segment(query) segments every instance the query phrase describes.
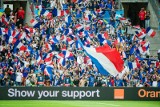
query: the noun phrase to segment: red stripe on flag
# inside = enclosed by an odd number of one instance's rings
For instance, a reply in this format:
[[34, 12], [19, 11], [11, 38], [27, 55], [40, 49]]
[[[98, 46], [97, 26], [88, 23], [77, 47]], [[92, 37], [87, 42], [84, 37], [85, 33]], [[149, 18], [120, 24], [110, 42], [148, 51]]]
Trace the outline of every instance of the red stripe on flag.
[[124, 68], [124, 62], [121, 58], [121, 56], [119, 52], [115, 49], [110, 49], [106, 46], [104, 47], [102, 47], [96, 48], [96, 51], [103, 54], [105, 56], [113, 63], [118, 72], [121, 72]]

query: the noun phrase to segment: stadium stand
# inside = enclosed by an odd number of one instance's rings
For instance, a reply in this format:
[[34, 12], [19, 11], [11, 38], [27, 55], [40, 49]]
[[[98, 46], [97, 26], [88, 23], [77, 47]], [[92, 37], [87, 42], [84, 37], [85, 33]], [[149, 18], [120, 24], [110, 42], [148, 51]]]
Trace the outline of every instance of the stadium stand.
[[[61, 86], [70, 87], [119, 87], [123, 86], [128, 87], [160, 87], [160, 60], [156, 57], [150, 57], [150, 43], [146, 37], [155, 37], [156, 33], [151, 27], [144, 28], [137, 26], [132, 26], [131, 20], [126, 18], [121, 14], [117, 14], [115, 9], [118, 9], [118, 0], [47, 0], [42, 2], [41, 0], [30, 0], [30, 8], [34, 18], [29, 21], [32, 26], [28, 26], [28, 23], [23, 23], [22, 19], [23, 15], [22, 9], [15, 12], [11, 12], [9, 18], [6, 17], [5, 13], [1, 16], [0, 25], [0, 86], [23, 86], [32, 87], [36, 86], [40, 87], [45, 86], [52, 86], [57, 87]], [[107, 61], [100, 55], [102, 54], [108, 57]], [[95, 53], [94, 49], [99, 49], [99, 53]], [[109, 19], [104, 18], [109, 15]]]

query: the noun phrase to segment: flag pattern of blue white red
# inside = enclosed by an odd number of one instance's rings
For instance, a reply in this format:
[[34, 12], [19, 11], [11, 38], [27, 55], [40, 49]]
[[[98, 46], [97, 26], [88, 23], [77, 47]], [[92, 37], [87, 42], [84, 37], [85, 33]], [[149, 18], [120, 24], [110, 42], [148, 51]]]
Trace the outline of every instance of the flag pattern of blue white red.
[[[116, 76], [123, 71], [124, 63], [123, 59], [129, 58], [125, 51], [120, 52], [114, 47], [110, 47], [115, 43], [121, 46], [126, 41], [130, 43], [134, 41], [138, 44], [133, 46], [129, 47], [129, 54], [134, 55], [138, 53], [142, 54], [146, 53], [149, 49], [150, 42], [146, 41], [141, 41], [147, 35], [151, 37], [155, 37], [156, 33], [154, 30], [149, 27], [146, 30], [142, 29], [138, 26], [131, 26], [137, 30], [135, 35], [131, 39], [131, 41], [127, 41], [122, 31], [117, 33], [113, 32], [115, 36], [114, 39], [116, 41], [112, 41], [112, 30], [115, 31], [114, 27], [101, 16], [104, 11], [100, 9], [95, 10], [88, 13], [84, 10], [79, 11], [79, 10], [74, 13], [76, 18], [79, 17], [79, 22], [77, 23], [73, 21], [74, 19], [73, 15], [70, 14], [71, 10], [60, 9], [53, 7], [52, 12], [43, 8], [42, 9], [42, 5], [37, 6], [40, 12], [40, 16], [49, 17], [53, 15], [54, 19], [39, 20], [39, 17], [31, 19], [30, 24], [34, 27], [29, 27], [25, 28], [21, 31], [13, 25], [9, 28], [5, 28], [1, 27], [0, 30], [0, 35], [4, 35], [6, 44], [10, 44], [14, 46], [13, 53], [17, 55], [17, 54], [21, 53], [26, 53], [33, 57], [35, 57], [36, 61], [36, 65], [41, 69], [44, 74], [49, 76], [51, 80], [54, 68], [54, 64], [67, 67], [67, 61], [71, 62], [76, 60], [77, 55], [78, 51], [85, 52], [84, 59], [84, 63], [88, 65], [94, 65], [98, 68], [98, 72], [103, 75], [107, 75], [112, 74], [110, 75]], [[128, 65], [130, 69], [136, 69], [138, 66], [138, 61], [130, 62], [129, 61]], [[98, 24], [103, 25], [107, 24], [110, 26], [103, 31], [104, 32], [99, 31]], [[55, 32], [51, 34], [52, 29], [43, 28], [41, 25], [41, 21], [45, 23], [47, 27], [52, 25]], [[117, 16], [120, 22], [124, 24], [129, 20], [121, 16]], [[36, 39], [44, 39], [43, 43], [40, 43], [40, 46], [34, 43]], [[2, 17], [2, 21], [5, 25], [9, 25], [7, 20], [6, 17]], [[38, 32], [39, 36], [38, 37], [32, 36], [37, 34], [36, 28], [40, 28], [40, 32]], [[84, 0], [71, 0], [75, 3], [80, 3]], [[85, 17], [81, 13], [86, 12]], [[54, 23], [60, 22], [58, 26]], [[23, 65], [18, 63], [19, 67]], [[3, 50], [3, 46], [0, 50]], [[80, 22], [84, 21], [84, 23]], [[77, 16], [81, 15], [83, 16]]]
[[146, 31], [147, 35], [153, 38], [156, 34], [156, 32], [154, 30], [149, 27], [146, 29]]

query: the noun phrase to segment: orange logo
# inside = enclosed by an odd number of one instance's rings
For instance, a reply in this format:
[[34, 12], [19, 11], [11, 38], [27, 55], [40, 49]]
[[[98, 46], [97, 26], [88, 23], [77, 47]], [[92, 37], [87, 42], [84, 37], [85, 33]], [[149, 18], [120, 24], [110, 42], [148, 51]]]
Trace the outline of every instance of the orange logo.
[[114, 89], [114, 99], [124, 99], [124, 89]]

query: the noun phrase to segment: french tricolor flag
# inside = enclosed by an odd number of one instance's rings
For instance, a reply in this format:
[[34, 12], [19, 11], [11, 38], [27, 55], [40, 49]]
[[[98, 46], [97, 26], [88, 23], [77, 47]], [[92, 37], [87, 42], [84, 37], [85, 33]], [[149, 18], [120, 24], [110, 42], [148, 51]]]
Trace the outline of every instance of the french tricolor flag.
[[135, 41], [137, 39], [136, 35], [133, 35], [131, 39], [133, 41]]
[[90, 29], [90, 24], [89, 24], [85, 26], [85, 30], [89, 31]]
[[90, 38], [93, 38], [94, 36], [95, 35], [91, 32], [92, 33], [89, 33]]
[[40, 25], [38, 21], [34, 19], [31, 19], [30, 22], [34, 28], [41, 26]]
[[146, 43], [146, 44], [138, 47], [138, 51], [139, 50], [141, 54], [143, 54], [147, 52], [149, 48], [149, 43]]
[[5, 29], [4, 28], [0, 28], [0, 35], [4, 35], [5, 33]]
[[126, 54], [123, 50], [122, 55], [123, 60], [125, 58], [127, 58]]
[[31, 28], [26, 28], [25, 31], [27, 34], [30, 33], [35, 33], [35, 29]]
[[52, 73], [53, 68], [48, 66], [46, 66], [44, 70], [44, 75], [46, 75], [50, 77], [50, 81], [52, 78], [53, 71]]
[[11, 36], [15, 37], [20, 33], [16, 30], [8, 30], [11, 31]]
[[70, 14], [69, 13], [69, 10], [59, 10], [56, 8], [55, 7], [52, 11], [52, 14], [55, 16], [61, 16], [59, 17], [66, 15]]
[[96, 13], [102, 13], [104, 12], [100, 9], [98, 9], [97, 8]]
[[72, 19], [70, 15], [69, 15], [65, 17], [65, 22], [69, 24], [70, 24]]
[[46, 57], [49, 58], [49, 57], [53, 57], [55, 53], [53, 52], [49, 53], [48, 53]]
[[74, 39], [73, 41], [70, 37], [67, 37], [67, 40], [70, 46], [71, 45], [74, 43]]
[[17, 46], [17, 48], [21, 51], [26, 51], [27, 49], [27, 47], [23, 44], [20, 42], [19, 43]]
[[65, 35], [73, 34], [73, 32], [71, 28], [67, 28], [69, 29], [65, 29], [64, 34]]
[[153, 38], [156, 34], [156, 32], [154, 30], [149, 27], [146, 29], [146, 31], [147, 35]]
[[135, 31], [135, 32], [137, 35], [137, 37], [142, 39], [143, 38], [146, 36], [146, 33], [142, 31], [141, 32]]
[[118, 35], [117, 39], [118, 43], [122, 43], [123, 41], [122, 37], [119, 35]]
[[102, 25], [103, 24], [103, 20], [98, 20], [98, 23]]
[[65, 15], [65, 11], [61, 10], [57, 10], [57, 16], [64, 16]]
[[59, 59], [60, 58], [64, 58], [65, 57], [63, 53], [60, 53], [55, 56]]
[[91, 15], [87, 14], [84, 16], [84, 20], [88, 22], [90, 22], [92, 17]]
[[137, 68], [137, 62], [135, 61], [133, 62], [128, 62], [128, 66], [130, 70], [133, 70]]
[[139, 30], [141, 29], [140, 26], [141, 25], [136, 25], [132, 27]]
[[85, 47], [83, 47], [85, 51], [90, 58], [93, 63], [95, 64], [99, 71], [102, 75], [106, 75], [110, 74], [114, 76], [117, 76], [117, 74], [121, 73], [124, 68], [124, 63], [119, 52], [115, 49], [109, 49], [105, 47], [90, 48], [83, 46]]
[[108, 38], [108, 35], [107, 37], [106, 33], [102, 34], [98, 34], [98, 38], [100, 42], [101, 43], [106, 44], [107, 42], [106, 38]]
[[56, 44], [60, 42], [59, 41], [54, 35], [51, 40], [50, 40], [52, 44]]
[[19, 33], [18, 39], [20, 39], [20, 40], [25, 38], [26, 37], [26, 33], [24, 32], [20, 32], [20, 35]]
[[9, 38], [9, 43], [10, 43], [14, 44], [17, 40], [17, 39], [11, 36]]
[[31, 40], [31, 36], [28, 34], [26, 34], [26, 39], [29, 43]]
[[48, 11], [46, 10], [43, 15], [46, 17], [50, 17], [52, 14]]
[[143, 46], [148, 47], [150, 43], [148, 42], [150, 41], [142, 41], [139, 43]]
[[59, 64], [63, 66], [65, 66], [65, 58], [60, 58], [57, 60], [58, 64]]
[[2, 19], [2, 23], [4, 23], [6, 25], [10, 24], [9, 23], [4, 15], [3, 17], [2, 15], [1, 21]]
[[103, 44], [106, 44], [107, 42], [108, 41], [102, 38], [99, 38], [99, 42]]
[[81, 50], [82, 50], [82, 48], [77, 39], [75, 43], [76, 43], [76, 49]]
[[76, 26], [75, 24], [75, 28], [79, 31], [83, 29], [83, 26], [81, 24], [77, 24]]
[[81, 0], [72, 0], [72, 2], [77, 3], [79, 3], [83, 1]]
[[66, 50], [67, 51], [62, 51], [63, 55], [64, 53], [65, 58], [68, 58], [73, 57], [73, 54], [70, 52]]
[[82, 31], [84, 32], [79, 32], [79, 37], [83, 37], [88, 33], [86, 32]]
[[46, 42], [45, 47], [46, 49], [51, 50], [52, 50], [51, 44], [47, 43]]
[[37, 56], [36, 60], [38, 65], [40, 65], [42, 61], [42, 59], [40, 55], [37, 55]]
[[66, 41], [67, 39], [68, 38], [64, 35], [62, 35], [61, 38], [62, 41]]
[[52, 62], [52, 57], [46, 57], [44, 60], [46, 65], [50, 65]]

